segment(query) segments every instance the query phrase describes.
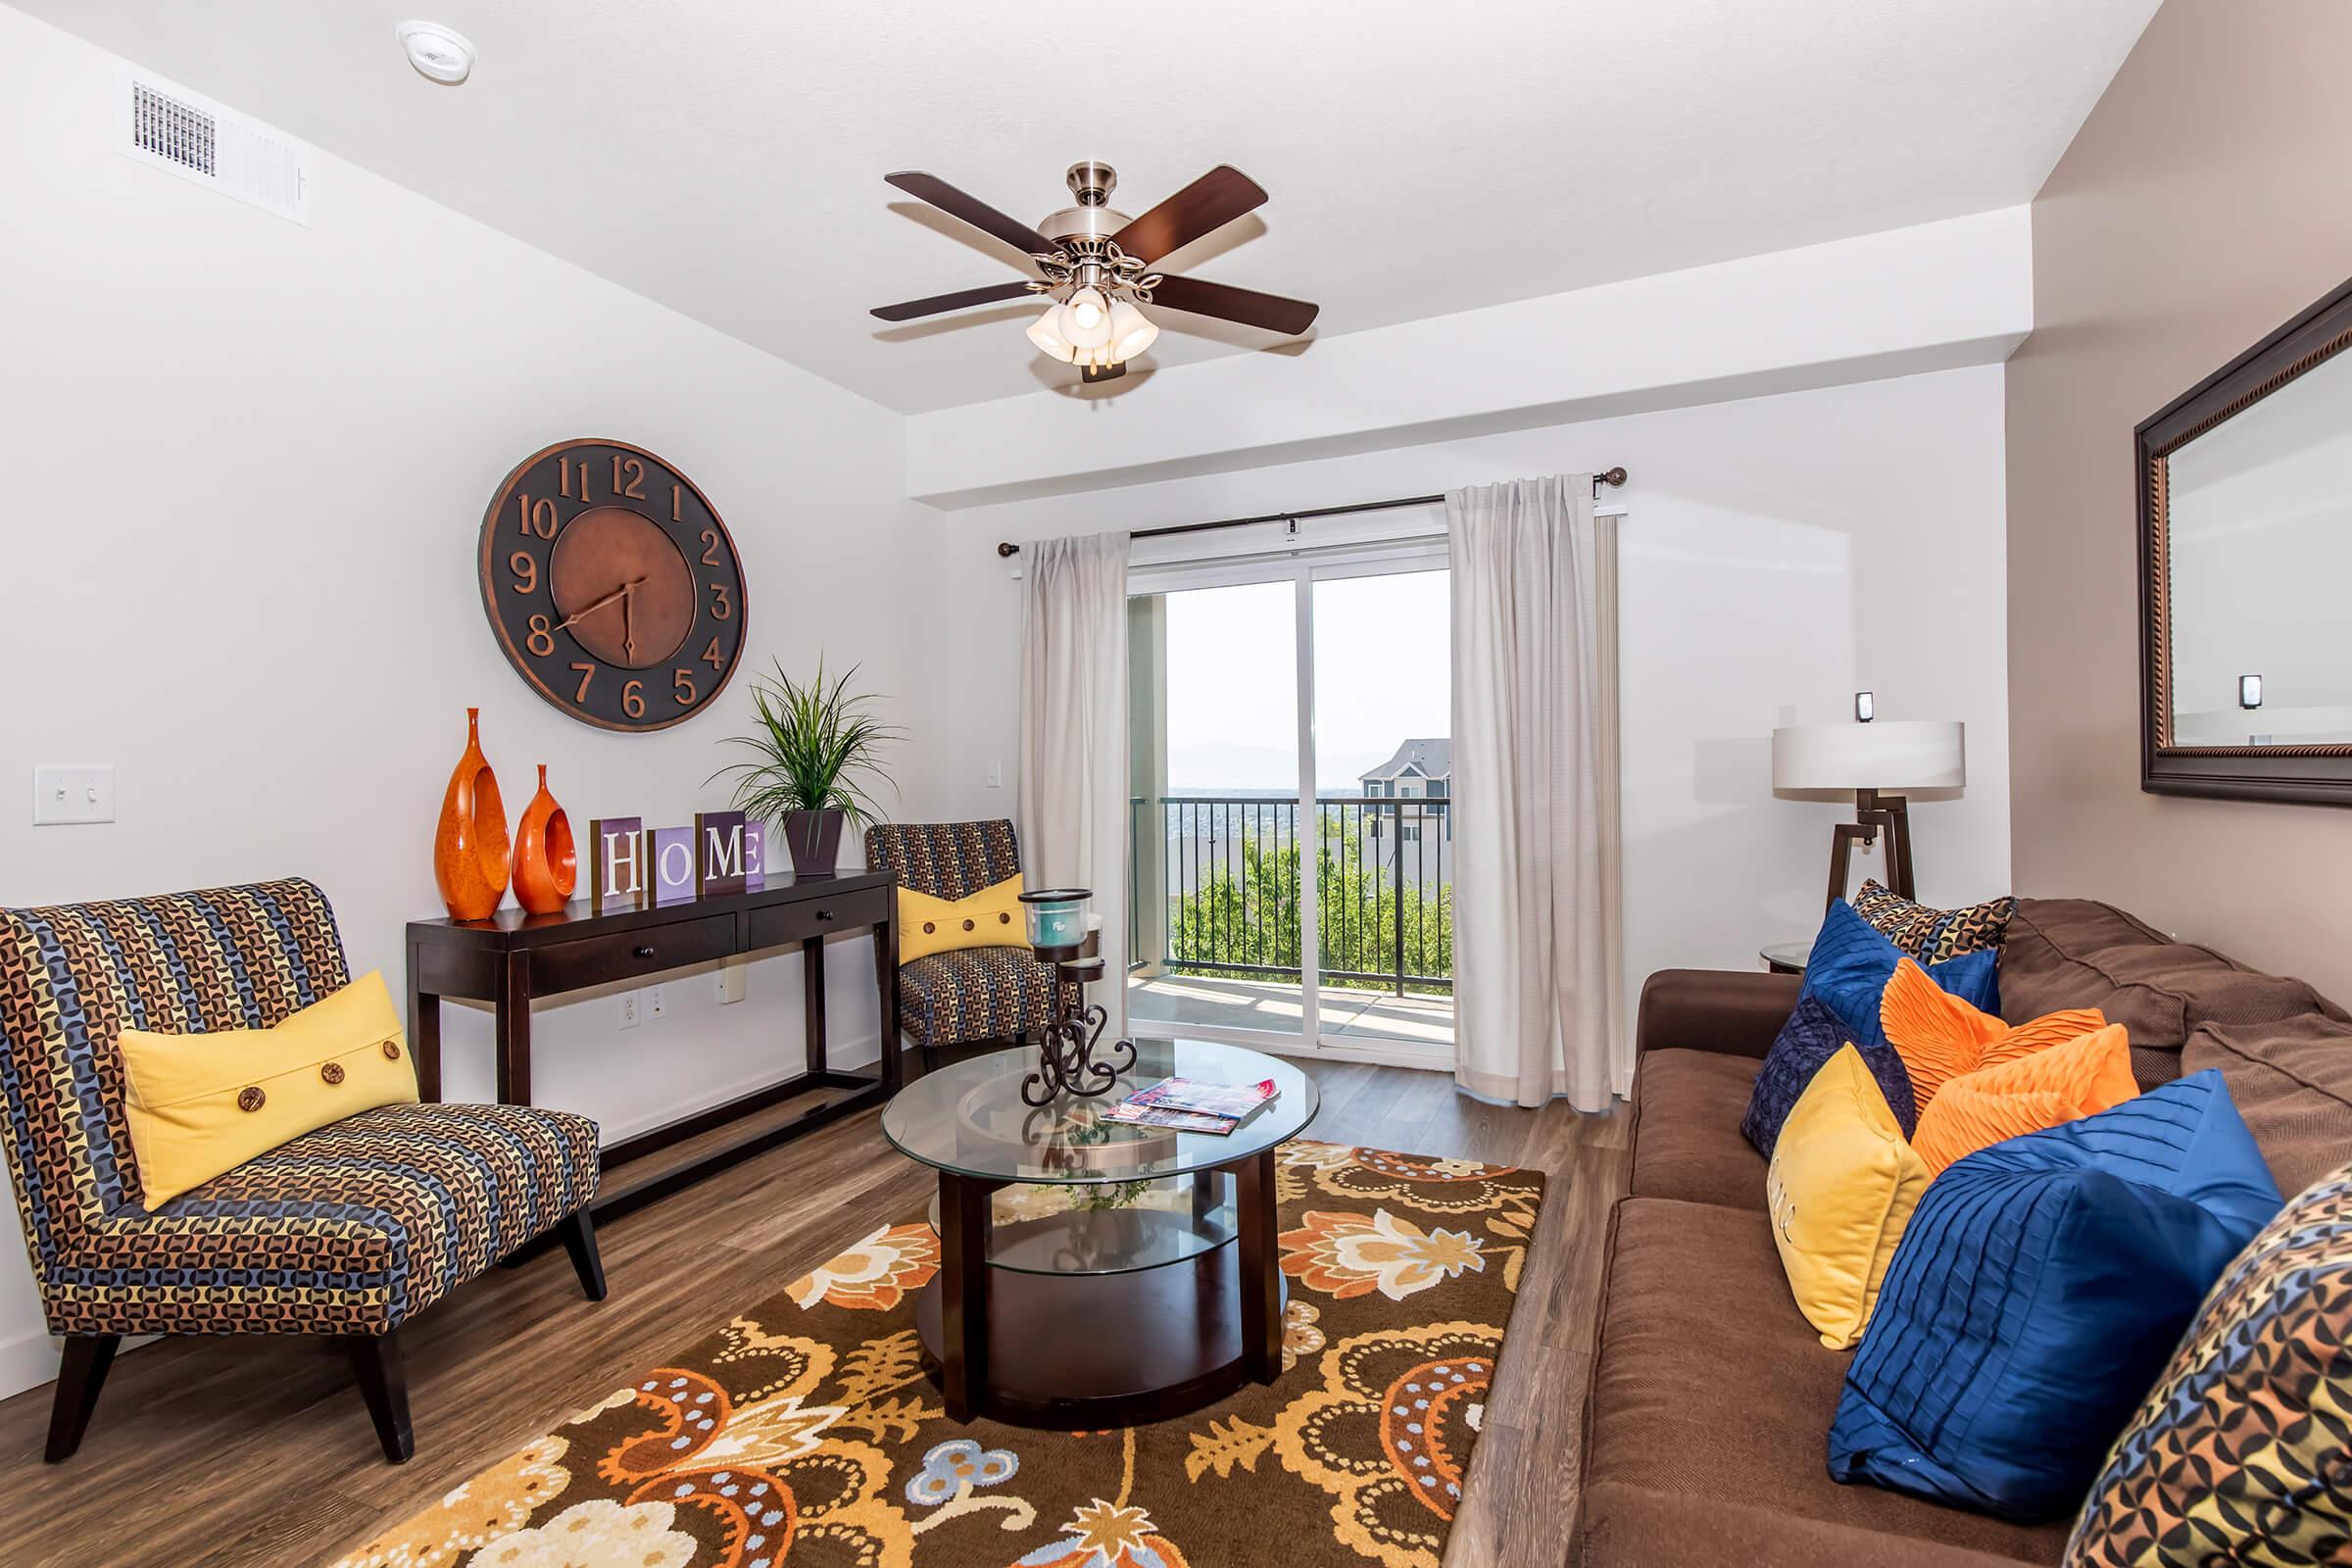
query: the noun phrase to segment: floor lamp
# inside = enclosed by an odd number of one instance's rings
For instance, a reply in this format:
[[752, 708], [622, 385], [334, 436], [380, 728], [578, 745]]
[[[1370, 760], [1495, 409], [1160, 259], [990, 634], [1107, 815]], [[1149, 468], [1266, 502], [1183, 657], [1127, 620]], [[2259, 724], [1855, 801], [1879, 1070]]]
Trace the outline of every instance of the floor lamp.
[[1965, 784], [1964, 724], [1958, 721], [1873, 721], [1870, 693], [1858, 693], [1855, 723], [1776, 727], [1773, 736], [1773, 783], [1776, 791], [1853, 791], [1856, 797], [1856, 820], [1834, 827], [1827, 906], [1845, 896], [1851, 846], [1872, 844], [1886, 832], [1887, 884], [1901, 898], [1917, 898], [1906, 797], [1889, 791], [1958, 788]]

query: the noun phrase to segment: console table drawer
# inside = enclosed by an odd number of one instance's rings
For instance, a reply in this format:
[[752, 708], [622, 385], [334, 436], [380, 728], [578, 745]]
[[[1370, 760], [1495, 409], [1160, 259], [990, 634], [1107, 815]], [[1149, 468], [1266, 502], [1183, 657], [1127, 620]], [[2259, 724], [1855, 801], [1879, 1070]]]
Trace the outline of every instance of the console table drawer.
[[736, 951], [736, 918], [731, 914], [680, 921], [609, 936], [549, 946], [531, 956], [532, 986], [535, 992], [546, 994], [619, 981], [727, 956]]
[[846, 928], [876, 924], [886, 918], [891, 892], [882, 888], [868, 888], [845, 893], [838, 897], [825, 897], [759, 907], [750, 911], [750, 947], [754, 950], [796, 943]]

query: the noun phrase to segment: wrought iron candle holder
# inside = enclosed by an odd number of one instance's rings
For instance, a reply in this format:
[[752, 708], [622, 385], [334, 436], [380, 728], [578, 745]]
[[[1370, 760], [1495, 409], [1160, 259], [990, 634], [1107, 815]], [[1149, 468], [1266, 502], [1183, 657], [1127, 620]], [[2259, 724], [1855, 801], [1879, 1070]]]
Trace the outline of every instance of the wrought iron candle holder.
[[1135, 1046], [1128, 1040], [1115, 1040], [1101, 1059], [1096, 1054], [1109, 1015], [1103, 1005], [1086, 1003], [1086, 986], [1103, 977], [1103, 959], [1084, 955], [1087, 933], [1085, 910], [1091, 890], [1059, 889], [1021, 894], [1030, 940], [1037, 958], [1055, 967], [1054, 1009], [1040, 1046], [1038, 1069], [1025, 1076], [1020, 1091], [1023, 1102], [1040, 1107], [1064, 1097], [1093, 1098], [1104, 1095], [1137, 1060]]

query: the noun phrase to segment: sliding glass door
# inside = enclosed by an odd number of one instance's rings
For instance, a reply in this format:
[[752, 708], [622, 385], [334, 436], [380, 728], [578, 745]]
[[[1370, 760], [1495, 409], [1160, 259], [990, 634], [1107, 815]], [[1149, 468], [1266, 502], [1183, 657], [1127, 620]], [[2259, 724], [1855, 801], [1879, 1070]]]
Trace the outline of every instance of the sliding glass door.
[[1139, 1034], [1186, 1035], [1389, 1061], [1449, 1066], [1452, 1035], [1447, 590], [1442, 549], [1392, 548], [1137, 572], [1131, 607], [1131, 1019]]

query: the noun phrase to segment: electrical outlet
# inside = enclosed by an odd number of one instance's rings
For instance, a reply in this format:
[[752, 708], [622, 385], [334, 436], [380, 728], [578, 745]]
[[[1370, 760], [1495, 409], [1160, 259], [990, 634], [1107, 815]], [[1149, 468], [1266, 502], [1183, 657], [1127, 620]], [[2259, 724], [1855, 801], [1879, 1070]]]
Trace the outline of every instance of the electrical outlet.
[[1003, 764], [1001, 760], [990, 760], [986, 770], [986, 787], [993, 789], [1003, 787]]
[[620, 999], [620, 1016], [619, 1027], [624, 1030], [636, 1028], [641, 1021], [640, 995], [634, 990], [623, 994]]
[[721, 1004], [740, 1003], [745, 999], [748, 963], [741, 959], [730, 959], [721, 963], [718, 972], [718, 1000]]
[[655, 1019], [662, 1018], [666, 1011], [664, 988], [659, 984], [647, 989], [647, 1015]]

